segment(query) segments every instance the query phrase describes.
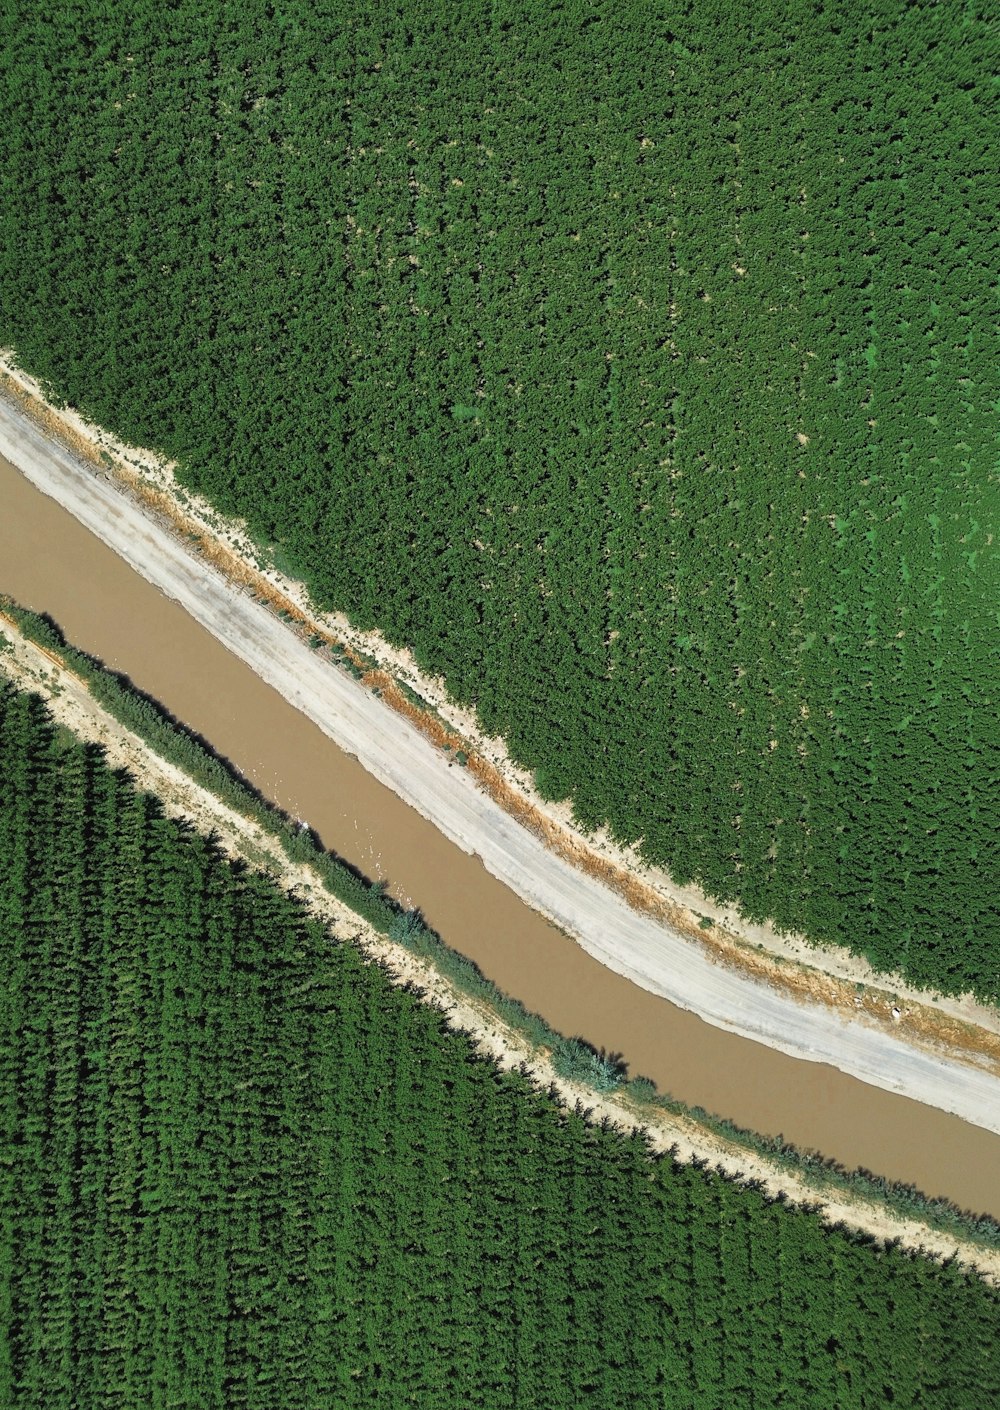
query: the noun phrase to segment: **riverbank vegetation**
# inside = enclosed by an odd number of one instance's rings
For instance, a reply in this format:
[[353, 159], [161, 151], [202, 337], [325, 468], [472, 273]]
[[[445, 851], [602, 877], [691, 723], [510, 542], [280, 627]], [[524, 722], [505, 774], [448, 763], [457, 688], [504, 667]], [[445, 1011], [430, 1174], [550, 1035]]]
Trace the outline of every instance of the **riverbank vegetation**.
[[698, 1126], [751, 1157], [762, 1154], [769, 1165], [803, 1178], [819, 1203], [843, 1193], [851, 1200], [862, 1200], [896, 1220], [914, 1219], [972, 1249], [1000, 1249], [1000, 1227], [992, 1217], [960, 1208], [943, 1197], [930, 1198], [915, 1186], [893, 1181], [865, 1169], [848, 1169], [817, 1151], [803, 1149], [736, 1124], [730, 1118], [689, 1106], [666, 1093], [660, 1093], [648, 1078], [630, 1075], [626, 1065], [582, 1039], [555, 1032], [543, 1018], [497, 987], [471, 960], [443, 942], [416, 911], [403, 910], [384, 889], [323, 848], [312, 831], [265, 800], [241, 774], [124, 677], [66, 641], [55, 622], [23, 607], [0, 593], [0, 613], [23, 636], [80, 678], [95, 701], [164, 760], [177, 766], [198, 785], [272, 836], [290, 862], [307, 865], [322, 883], [324, 889], [387, 938], [431, 964], [453, 987], [528, 1042], [528, 1050], [548, 1056], [557, 1075], [587, 1087], [593, 1093], [614, 1092], [626, 1096], [637, 1120], [655, 1124], [661, 1112], [693, 1120]]
[[267, 878], [223, 857], [50, 720], [39, 697], [0, 689], [0, 942], [6, 979], [0, 1013], [3, 1151], [0, 1209], [0, 1398], [13, 1405], [122, 1404], [286, 1407], [336, 1405], [539, 1406], [838, 1406], [983, 1404], [1000, 1396], [994, 1349], [1000, 1328], [1000, 1294], [957, 1268], [874, 1246], [699, 1168], [651, 1158], [642, 1140], [590, 1125], [514, 1074], [503, 1075], [432, 1009], [329, 934]]
[[178, 457], [185, 481], [239, 515], [317, 597], [412, 648], [535, 771], [542, 790], [711, 895], [947, 992], [1000, 993], [1000, 927], [989, 878], [1000, 861], [995, 781], [997, 610], [992, 272], [996, 263], [995, 97], [984, 82], [996, 38], [977, 10], [891, 0], [844, 12], [800, 3], [739, 14], [706, 0], [655, 14], [568, 7], [335, 6], [243, 4], [237, 13], [183, 0], [169, 12], [84, 4], [43, 7], [15, 1], [3, 23], [19, 37], [0, 56], [9, 107], [0, 142], [0, 335], [51, 391], [125, 436]]

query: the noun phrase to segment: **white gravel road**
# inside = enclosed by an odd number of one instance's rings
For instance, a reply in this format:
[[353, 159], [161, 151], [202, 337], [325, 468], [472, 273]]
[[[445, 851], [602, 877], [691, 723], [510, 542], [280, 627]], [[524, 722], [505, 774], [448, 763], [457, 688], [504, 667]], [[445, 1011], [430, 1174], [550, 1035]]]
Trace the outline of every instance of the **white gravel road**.
[[860, 1019], [849, 1023], [826, 1007], [804, 1004], [712, 962], [700, 948], [666, 926], [633, 912], [621, 899], [549, 851], [479, 790], [468, 773], [453, 767], [419, 733], [329, 661], [313, 651], [256, 601], [242, 595], [112, 484], [78, 462], [11, 405], [0, 399], [0, 450], [37, 488], [57, 501], [149, 581], [169, 596], [366, 768], [467, 853], [478, 854], [487, 869], [523, 899], [569, 933], [602, 964], [719, 1027], [804, 1060], [826, 1062], [866, 1082], [931, 1105], [1000, 1134], [1000, 1078], [942, 1059]]

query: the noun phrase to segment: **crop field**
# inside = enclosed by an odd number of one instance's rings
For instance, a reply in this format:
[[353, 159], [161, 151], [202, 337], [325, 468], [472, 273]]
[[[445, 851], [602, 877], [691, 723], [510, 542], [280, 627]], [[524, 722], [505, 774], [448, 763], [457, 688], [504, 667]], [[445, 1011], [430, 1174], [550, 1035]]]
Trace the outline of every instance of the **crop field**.
[[50, 388], [124, 436], [179, 457], [186, 481], [241, 516], [318, 598], [412, 648], [536, 773], [541, 789], [717, 898], [738, 899], [748, 915], [847, 945], [916, 982], [997, 999], [1000, 979], [998, 759], [997, 376], [997, 32], [983, 3], [724, 6], [713, 0], [663, 6], [372, 4], [203, 5], [13, 4], [3, 21], [19, 38], [0, 53], [7, 107], [0, 143], [0, 336]]
[[869, 1245], [703, 1170], [650, 1158], [642, 1141], [589, 1125], [515, 1075], [502, 1076], [432, 1010], [329, 935], [266, 878], [225, 860], [50, 720], [38, 696], [0, 690], [0, 944], [5, 981], [0, 996], [0, 1402], [11, 1407], [306, 1407], [654, 1407], [778, 1407], [985, 1406], [1000, 1398], [1000, 1294], [955, 1268]]

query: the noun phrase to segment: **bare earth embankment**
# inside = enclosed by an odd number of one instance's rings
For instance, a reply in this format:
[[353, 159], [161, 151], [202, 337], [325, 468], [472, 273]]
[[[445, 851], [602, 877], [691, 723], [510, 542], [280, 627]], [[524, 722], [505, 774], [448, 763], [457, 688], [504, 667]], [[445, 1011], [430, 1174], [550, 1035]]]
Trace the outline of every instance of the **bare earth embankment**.
[[22, 637], [10, 621], [0, 615], [0, 670], [21, 688], [42, 693], [55, 719], [82, 739], [101, 745], [111, 766], [128, 769], [137, 786], [155, 793], [170, 816], [186, 819], [204, 833], [213, 835], [227, 855], [244, 857], [256, 865], [266, 864], [281, 886], [292, 892], [341, 939], [361, 945], [365, 952], [385, 965], [396, 982], [416, 984], [455, 1028], [466, 1031], [480, 1050], [511, 1070], [526, 1063], [542, 1086], [554, 1086], [570, 1106], [579, 1101], [597, 1121], [605, 1118], [624, 1130], [645, 1129], [654, 1152], [670, 1152], [681, 1161], [699, 1160], [731, 1176], [756, 1183], [772, 1197], [782, 1196], [792, 1203], [816, 1208], [825, 1222], [858, 1229], [884, 1242], [895, 1240], [943, 1259], [957, 1259], [1000, 1287], [1000, 1253], [978, 1248], [912, 1219], [901, 1218], [879, 1204], [842, 1192], [817, 1191], [805, 1178], [711, 1132], [691, 1119], [633, 1103], [617, 1094], [605, 1095], [558, 1076], [545, 1054], [503, 1023], [489, 1008], [470, 1000], [430, 965], [384, 937], [330, 894], [312, 868], [290, 861], [275, 838], [194, 782], [184, 771], [162, 758], [94, 701], [85, 683], [48, 652]]
[[[540, 825], [527, 802], [520, 817], [497, 802], [484, 771], [449, 769], [433, 730], [401, 694], [398, 712], [314, 651], [275, 614], [277, 592], [246, 563], [241, 569], [227, 549], [203, 542], [200, 554], [186, 539], [182, 513], [159, 492], [139, 485], [140, 494], [125, 493], [120, 482], [93, 471], [98, 456], [90, 444], [91, 465], [44, 435], [20, 407], [1, 404], [0, 448], [40, 490], [53, 497], [151, 583], [159, 587], [378, 778], [528, 903], [555, 922], [607, 967], [728, 1031], [768, 1044], [794, 1057], [828, 1063], [873, 1085], [913, 1097], [992, 1131], [1000, 1131], [1000, 1084], [994, 1016], [956, 1000], [935, 1010], [898, 990], [857, 996], [848, 982], [767, 954], [754, 972], [754, 946], [709, 931], [700, 939], [689, 911], [646, 903], [638, 879], [606, 874], [571, 837], [562, 841], [558, 823]], [[378, 671], [366, 678], [390, 696], [393, 681]], [[225, 577], [212, 560], [234, 570]], [[89, 448], [78, 431], [78, 452]], [[760, 974], [783, 983], [763, 983]]]

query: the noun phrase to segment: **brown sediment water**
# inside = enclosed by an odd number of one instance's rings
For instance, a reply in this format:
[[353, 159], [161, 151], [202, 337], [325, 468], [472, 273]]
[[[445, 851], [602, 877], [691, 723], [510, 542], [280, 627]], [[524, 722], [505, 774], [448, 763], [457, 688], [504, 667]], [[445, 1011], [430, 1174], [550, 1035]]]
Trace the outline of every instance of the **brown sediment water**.
[[56, 619], [69, 640], [126, 674], [226, 757], [275, 803], [313, 826], [325, 844], [375, 878], [386, 878], [394, 895], [417, 907], [447, 943], [473, 958], [484, 973], [559, 1030], [623, 1055], [631, 1073], [651, 1076], [661, 1090], [750, 1127], [816, 1149], [850, 1167], [860, 1165], [966, 1207], [1000, 1216], [1000, 1137], [914, 1101], [869, 1086], [824, 1065], [794, 1060], [763, 1045], [725, 1033], [607, 970], [530, 908], [373, 777], [186, 614], [0, 457], [0, 591]]

